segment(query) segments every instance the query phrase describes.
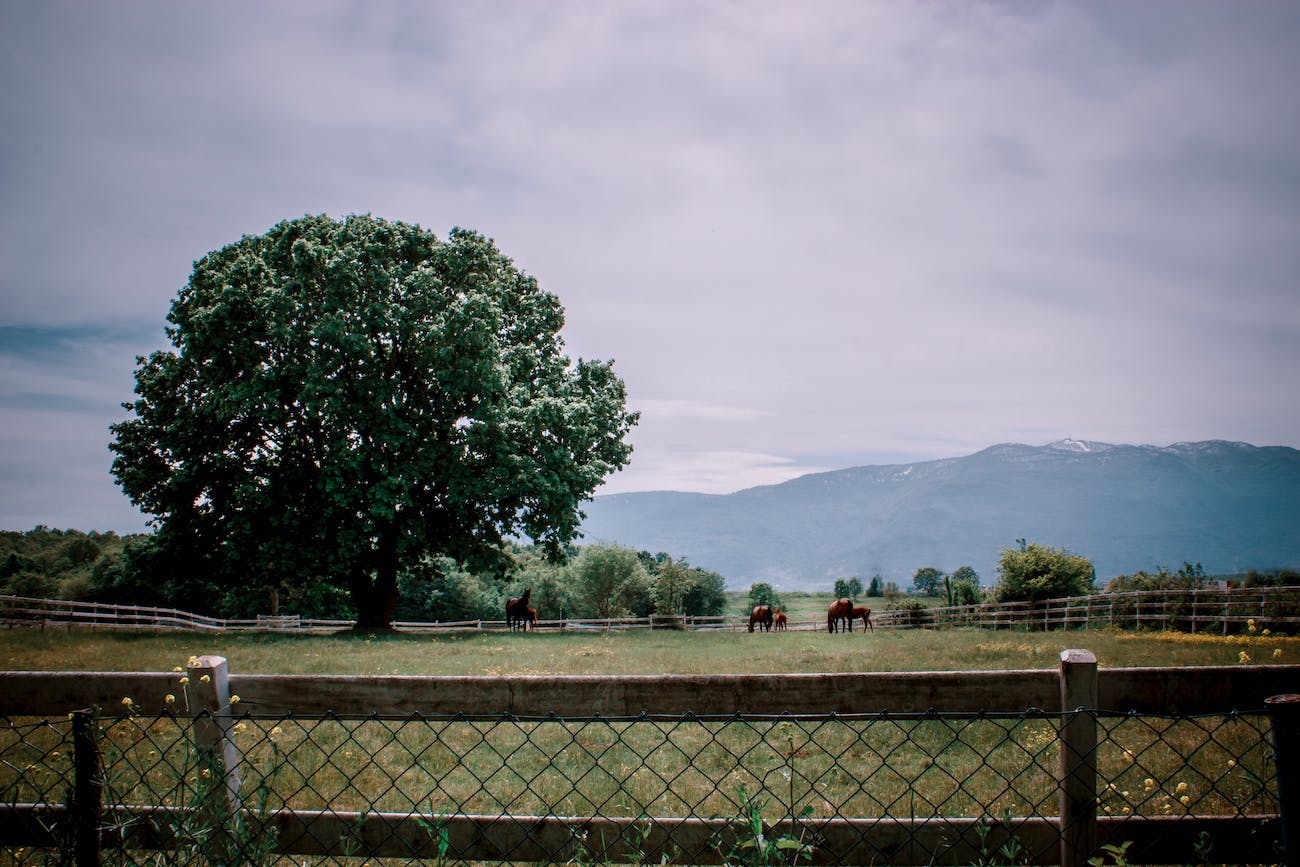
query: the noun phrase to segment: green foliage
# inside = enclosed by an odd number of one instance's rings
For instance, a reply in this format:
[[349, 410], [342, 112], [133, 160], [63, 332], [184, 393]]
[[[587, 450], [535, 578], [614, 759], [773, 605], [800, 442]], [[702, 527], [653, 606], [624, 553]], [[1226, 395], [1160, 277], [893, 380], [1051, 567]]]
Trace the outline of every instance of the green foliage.
[[[743, 827], [743, 834], [732, 844], [721, 843], [719, 847], [724, 856], [723, 863], [727, 867], [778, 867], [789, 864], [796, 864], [800, 858], [811, 859], [814, 852], [814, 847], [791, 835], [771, 836], [765, 826], [762, 814], [768, 803], [765, 799], [751, 798], [742, 785], [738, 792], [740, 811], [739, 819]], [[798, 818], [806, 819], [813, 813], [812, 806], [807, 806]]]
[[869, 597], [880, 597], [883, 593], [883, 587], [884, 581], [883, 576], [877, 573], [872, 578], [865, 594]]
[[775, 608], [784, 606], [781, 598], [770, 584], [766, 582], [757, 582], [752, 584], [748, 595], [750, 607], [761, 605], [770, 605]]
[[54, 529], [41, 525], [29, 531], [0, 531], [0, 592], [16, 595], [37, 596], [48, 598], [83, 599], [94, 597], [97, 582], [96, 576], [111, 568], [121, 557], [124, 546], [130, 541], [141, 537], [120, 537], [115, 534]]
[[1262, 586], [1295, 586], [1300, 585], [1300, 571], [1293, 569], [1268, 570], [1262, 571], [1252, 569], [1247, 572], [1241, 585], [1247, 587]]
[[596, 544], [581, 548], [578, 554], [565, 568], [566, 581], [572, 586], [577, 616], [599, 618], [614, 618], [628, 616], [643, 616], [648, 610], [651, 590], [650, 579], [636, 552], [623, 546], [604, 544]]
[[944, 575], [942, 571], [933, 567], [923, 567], [917, 570], [913, 578], [913, 585], [916, 592], [921, 595], [928, 596], [933, 596], [938, 594]]
[[429, 557], [404, 572], [398, 578], [399, 596], [394, 615], [395, 619], [406, 621], [450, 621], [484, 619], [502, 619], [504, 609], [504, 598], [499, 586], [465, 570], [449, 557]]
[[833, 590], [834, 595], [838, 598], [846, 598], [855, 599], [862, 595], [863, 591], [863, 586], [860, 580], [855, 576], [845, 579], [836, 579]]
[[1105, 588], [1105, 592], [1117, 592], [1159, 590], [1188, 590], [1197, 589], [1204, 586], [1210, 581], [1200, 563], [1192, 564], [1186, 563], [1175, 573], [1162, 566], [1154, 573], [1139, 571], [1129, 575], [1119, 575], [1109, 581]]
[[528, 535], [557, 557], [578, 531], [581, 504], [608, 474], [626, 465], [632, 447], [624, 439], [638, 416], [625, 410], [625, 388], [608, 362], [572, 361], [561, 351], [562, 306], [480, 234], [455, 228], [445, 242], [416, 226], [359, 215], [338, 221], [321, 215], [283, 222], [262, 236], [248, 236], [201, 259], [171, 307], [167, 332], [174, 348], [139, 360], [131, 418], [112, 426], [113, 475], [134, 503], [156, 519], [158, 546], [190, 560], [201, 579], [238, 591], [292, 587], [309, 575], [350, 590], [360, 626], [385, 626], [397, 604], [399, 572], [433, 555], [500, 568], [505, 538]]
[[948, 606], [977, 604], [981, 597], [980, 578], [972, 567], [965, 565], [956, 570], [950, 575], [945, 575], [942, 580], [945, 599]]
[[1039, 601], [1045, 599], [1090, 594], [1094, 592], [1095, 570], [1091, 561], [1085, 557], [1071, 554], [1065, 550], [1028, 542], [1020, 539], [1018, 548], [1002, 548], [998, 566], [999, 578], [995, 591], [998, 601]]

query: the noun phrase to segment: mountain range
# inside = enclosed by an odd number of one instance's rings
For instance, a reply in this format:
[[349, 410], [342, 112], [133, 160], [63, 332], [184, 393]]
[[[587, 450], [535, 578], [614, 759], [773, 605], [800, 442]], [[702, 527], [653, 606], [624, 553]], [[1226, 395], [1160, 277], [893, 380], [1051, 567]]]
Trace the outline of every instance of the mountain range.
[[1101, 583], [1115, 575], [1198, 562], [1211, 574], [1300, 566], [1300, 450], [1221, 441], [1178, 443], [1164, 447], [1120, 445], [1066, 439], [1043, 446], [999, 444], [968, 456], [906, 464], [857, 467], [802, 476], [785, 482], [719, 495], [663, 491], [599, 496], [585, 506], [584, 542], [611, 542], [653, 552], [662, 551], [723, 575], [733, 590], [764, 580], [781, 589], [827, 590], [836, 578], [857, 576], [866, 584], [876, 574], [907, 588], [916, 569], [931, 565], [947, 572], [970, 564], [987, 585], [994, 583], [999, 552], [1021, 539], [1062, 548], [1091, 558]]

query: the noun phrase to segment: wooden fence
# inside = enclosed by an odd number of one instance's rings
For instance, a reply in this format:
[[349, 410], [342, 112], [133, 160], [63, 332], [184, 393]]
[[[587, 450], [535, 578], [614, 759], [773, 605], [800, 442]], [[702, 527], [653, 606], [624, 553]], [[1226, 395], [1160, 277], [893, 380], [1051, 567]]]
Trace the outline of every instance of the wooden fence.
[[[1300, 587], [1260, 587], [1252, 588], [1138, 591], [1050, 599], [1037, 602], [991, 603], [949, 607], [885, 609], [886, 600], [873, 598], [872, 624], [877, 628], [936, 628], [966, 626], [995, 629], [1083, 629], [1110, 626], [1230, 633], [1244, 631], [1253, 620], [1258, 631], [1300, 628]], [[209, 617], [176, 609], [68, 601], [0, 595], [0, 622], [9, 627], [139, 629], [209, 632], [334, 632], [350, 628], [353, 621], [264, 615], [243, 619]], [[735, 616], [653, 616], [641, 618], [575, 618], [539, 620], [538, 628], [544, 631], [578, 632], [671, 629], [694, 631], [739, 631], [747, 628], [747, 619]], [[394, 622], [396, 629], [412, 632], [506, 631], [505, 620], [474, 620], [447, 622]], [[791, 620], [790, 630], [822, 630], [827, 627], [824, 619]]]
[[[1217, 853], [1240, 863], [1276, 861], [1275, 841], [1295, 829], [1300, 756], [1291, 755], [1300, 732], [1295, 709], [1300, 691], [1300, 666], [1099, 669], [1090, 651], [1062, 652], [1059, 670], [847, 674], [459, 677], [254, 675], [229, 672], [225, 658], [208, 656], [192, 660], [187, 674], [193, 687], [194, 738], [217, 759], [232, 810], [241, 811], [238, 776], [227, 772], [238, 764], [232, 696], [238, 696], [240, 714], [418, 715], [501, 714], [517, 717], [591, 717], [635, 719], [646, 714], [713, 716], [784, 713], [802, 720], [871, 713], [976, 714], [996, 710], [1044, 709], [1057, 718], [1056, 815], [1005, 818], [1037, 863], [1082, 867], [1101, 845], [1130, 842], [1130, 863], [1185, 863], [1197, 860], [1197, 842], [1208, 833]], [[1276, 777], [1280, 808], [1277, 814], [1243, 813], [1119, 817], [1098, 815], [1098, 798], [1107, 781], [1098, 778], [1099, 723], [1109, 715], [1265, 714], [1268, 707], [1278, 747]], [[460, 860], [565, 860], [577, 828], [591, 839], [622, 841], [593, 854], [606, 862], [631, 861], [674, 844], [696, 853], [696, 863], [718, 863], [700, 855], [729, 821], [698, 817], [653, 819], [619, 816], [493, 816], [462, 814], [436, 817]], [[835, 818], [784, 820], [767, 829], [771, 835], [812, 830], [824, 848], [814, 863], [860, 864], [970, 864], [985, 856], [962, 833], [988, 817]], [[169, 714], [176, 673], [0, 672], [0, 715], [63, 720], [70, 710], [94, 707], [103, 715]], [[292, 856], [343, 857], [350, 828], [365, 828], [364, 853], [373, 858], [437, 858], [428, 830], [432, 817], [418, 814], [285, 809], [271, 811], [268, 825], [276, 830], [274, 851]], [[0, 847], [51, 846], [50, 829], [64, 821], [81, 830], [86, 863], [92, 863], [105, 826], [142, 828], [163, 808], [99, 803], [91, 771], [76, 775], [83, 794], [63, 803], [0, 803]], [[627, 848], [628, 831], [639, 822], [648, 824], [635, 852]], [[165, 838], [136, 844], [166, 848]], [[79, 807], [93, 816], [68, 815]]]

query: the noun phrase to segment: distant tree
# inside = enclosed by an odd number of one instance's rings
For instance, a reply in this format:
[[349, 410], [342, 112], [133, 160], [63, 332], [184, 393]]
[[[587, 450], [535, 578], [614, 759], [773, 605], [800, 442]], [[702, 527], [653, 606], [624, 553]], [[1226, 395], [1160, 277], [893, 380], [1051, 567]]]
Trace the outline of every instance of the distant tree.
[[901, 590], [897, 582], [890, 580], [884, 583], [881, 588], [881, 595], [887, 599], [894, 600], [898, 598], [901, 594]]
[[836, 598], [848, 598], [855, 599], [862, 595], [863, 591], [863, 586], [861, 581], [855, 576], [848, 578], [835, 579], [833, 591]]
[[1069, 553], [1065, 550], [1020, 540], [1018, 548], [1002, 548], [998, 566], [999, 578], [995, 591], [998, 601], [1038, 601], [1043, 599], [1083, 595], [1094, 593], [1095, 569], [1089, 558]]
[[938, 594], [945, 573], [933, 567], [924, 567], [917, 570], [913, 578], [913, 584], [917, 593], [927, 596], [933, 596]]
[[720, 574], [696, 567], [690, 567], [691, 584], [683, 601], [683, 612], [689, 615], [706, 616], [716, 616], [725, 613], [727, 603], [725, 580]]
[[1254, 569], [1249, 570], [1244, 577], [1243, 586], [1247, 587], [1262, 586], [1293, 586], [1300, 585], [1300, 572], [1292, 568], [1277, 569], [1261, 571]]
[[981, 593], [979, 576], [971, 566], [965, 565], [960, 567], [951, 574], [944, 576], [942, 582], [948, 606], [959, 605], [969, 605], [979, 602]]
[[878, 597], [882, 595], [883, 577], [879, 574], [874, 574], [871, 580], [865, 595], [871, 597]]
[[768, 605], [779, 608], [783, 604], [781, 598], [770, 584], [765, 582], [757, 582], [752, 584], [749, 593], [749, 606]]
[[579, 615], [600, 618], [613, 618], [627, 616], [647, 607], [650, 596], [650, 579], [636, 552], [629, 548], [615, 545], [595, 544], [582, 547], [577, 555], [565, 568], [566, 578], [572, 585]]
[[113, 475], [133, 503], [154, 517], [157, 541], [195, 577], [261, 599], [304, 580], [327, 580], [350, 591], [360, 628], [387, 628], [398, 599], [398, 575], [427, 556], [448, 556], [462, 563], [500, 568], [507, 538], [527, 535], [558, 555], [579, 531], [581, 505], [608, 474], [626, 465], [632, 447], [623, 439], [638, 417], [625, 409], [625, 387], [608, 362], [573, 361], [563, 353], [561, 305], [481, 234], [454, 228], [446, 242], [417, 226], [360, 215], [340, 221], [319, 215], [288, 221], [202, 257], [169, 309], [167, 334], [174, 348], [138, 360], [132, 418], [112, 426]]
[[1192, 564], [1185, 562], [1181, 568], [1175, 572], [1171, 572], [1165, 567], [1160, 567], [1153, 573], [1140, 570], [1131, 574], [1119, 575], [1109, 581], [1105, 588], [1105, 592], [1121, 592], [1155, 590], [1185, 590], [1196, 589], [1206, 585], [1210, 580], [1200, 563]]
[[652, 578], [652, 591], [655, 612], [662, 614], [675, 615], [683, 614], [686, 598], [692, 583], [692, 577], [689, 570], [681, 564], [674, 562], [670, 558], [659, 566], [657, 573]]

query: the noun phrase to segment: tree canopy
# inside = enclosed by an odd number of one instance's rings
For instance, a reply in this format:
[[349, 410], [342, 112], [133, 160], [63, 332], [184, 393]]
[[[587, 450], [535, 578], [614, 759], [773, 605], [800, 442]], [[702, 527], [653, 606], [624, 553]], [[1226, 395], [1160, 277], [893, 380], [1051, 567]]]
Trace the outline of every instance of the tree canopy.
[[935, 567], [922, 567], [917, 570], [913, 578], [913, 584], [916, 591], [923, 595], [931, 596], [938, 594], [945, 573]]
[[455, 228], [444, 241], [417, 226], [360, 215], [338, 220], [319, 215], [283, 222], [261, 236], [248, 236], [201, 259], [170, 308], [167, 334], [174, 348], [137, 360], [135, 402], [123, 405], [135, 416], [112, 426], [113, 475], [133, 502], [153, 517], [158, 540], [220, 586], [284, 587], [318, 578], [349, 588], [361, 626], [387, 626], [396, 601], [398, 568], [434, 554], [469, 563], [491, 560], [509, 536], [528, 536], [556, 553], [578, 534], [580, 507], [606, 475], [626, 465], [632, 448], [624, 438], [636, 421], [611, 362], [571, 360], [563, 353], [561, 304], [480, 234]]

